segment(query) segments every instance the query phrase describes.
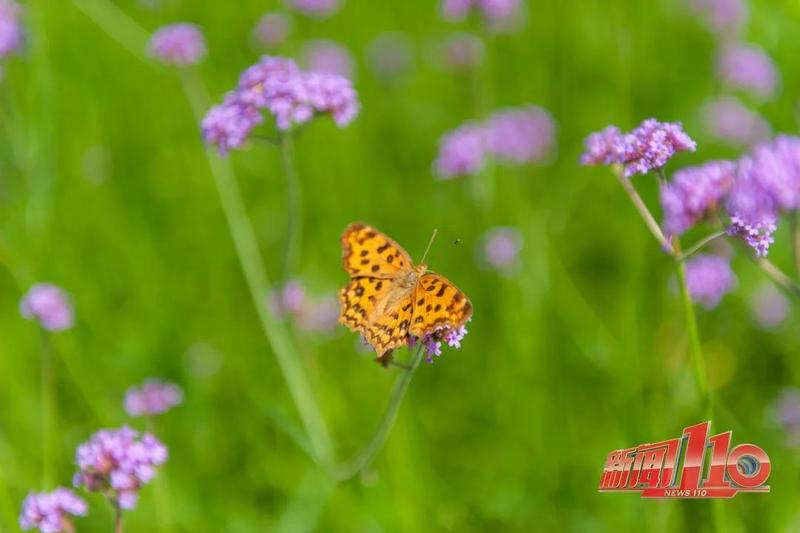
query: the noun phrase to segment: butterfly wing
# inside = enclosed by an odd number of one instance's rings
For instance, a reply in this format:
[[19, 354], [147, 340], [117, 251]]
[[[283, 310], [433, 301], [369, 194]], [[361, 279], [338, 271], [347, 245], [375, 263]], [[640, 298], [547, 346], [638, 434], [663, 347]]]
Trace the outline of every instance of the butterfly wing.
[[458, 328], [462, 326], [471, 318], [473, 309], [470, 300], [455, 285], [441, 275], [428, 273], [420, 277], [413, 295], [413, 313], [409, 333], [414, 336], [421, 337], [442, 327]]
[[353, 278], [365, 276], [374, 278], [385, 279], [395, 278], [409, 271], [413, 266], [412, 260], [406, 251], [389, 237], [372, 227], [359, 223], [354, 223], [347, 228], [341, 238], [343, 253], [343, 266], [346, 272]]

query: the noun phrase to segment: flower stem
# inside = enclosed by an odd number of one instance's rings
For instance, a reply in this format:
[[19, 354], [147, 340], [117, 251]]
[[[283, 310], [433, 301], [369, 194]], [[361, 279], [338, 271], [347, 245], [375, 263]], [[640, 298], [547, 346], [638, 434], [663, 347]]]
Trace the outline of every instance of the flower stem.
[[337, 466], [333, 470], [333, 477], [340, 482], [351, 478], [368, 468], [386, 441], [396, 419], [398, 411], [414, 373], [421, 363], [425, 350], [425, 345], [421, 342], [413, 356], [409, 367], [405, 369], [396, 381], [388, 404], [381, 421], [372, 438], [358, 454], [350, 460]]
[[768, 277], [786, 293], [795, 298], [800, 299], [800, 285], [783, 272], [769, 260], [765, 258], [752, 258], [760, 269], [766, 273]]
[[122, 515], [122, 511], [119, 505], [114, 505], [114, 533], [124, 533]]
[[53, 480], [55, 455], [54, 451], [57, 415], [54, 350], [47, 332], [41, 327], [40, 341], [41, 347], [41, 380], [43, 435], [42, 443], [43, 469], [43, 487], [49, 487]]
[[294, 164], [293, 149], [293, 141], [291, 133], [280, 134], [279, 147], [283, 171], [285, 175], [287, 188], [287, 208], [288, 212], [287, 227], [287, 237], [284, 264], [283, 281], [287, 280], [296, 273], [302, 239], [302, 200], [300, 184]]
[[659, 225], [636, 190], [629, 178], [624, 177], [620, 169], [614, 168], [613, 172], [642, 218], [653, 236], [654, 236], [661, 246], [663, 250], [672, 255], [675, 255], [675, 250], [670, 242], [663, 233]]
[[[229, 160], [222, 158], [210, 150], [205, 150], [233, 242], [263, 329], [276, 358], [307, 433], [315, 461], [328, 466], [333, 458], [332, 444], [318, 405], [313, 395], [304, 369], [285, 329], [269, 312], [266, 299], [270, 285], [262, 260], [253, 228], [247, 215], [242, 197]], [[205, 87], [193, 72], [186, 72], [182, 78], [187, 97], [198, 122], [210, 105]]]
[[715, 240], [727, 236], [727, 230], [723, 230], [711, 234], [706, 237], [702, 239], [679, 256], [677, 258], [678, 261], [684, 261], [692, 256], [699, 251], [704, 247]]
[[797, 279], [800, 280], [800, 211], [796, 210], [790, 214], [790, 232], [791, 246]]

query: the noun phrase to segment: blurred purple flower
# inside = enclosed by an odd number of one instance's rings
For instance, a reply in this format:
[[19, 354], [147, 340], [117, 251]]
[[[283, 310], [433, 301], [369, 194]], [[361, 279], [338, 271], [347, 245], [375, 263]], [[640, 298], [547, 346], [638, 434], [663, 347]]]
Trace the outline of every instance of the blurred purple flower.
[[724, 295], [732, 290], [737, 285], [737, 280], [730, 266], [728, 259], [720, 256], [700, 254], [686, 261], [686, 278], [688, 291], [693, 301], [700, 304], [707, 309], [712, 309], [717, 306]]
[[420, 341], [425, 347], [425, 352], [426, 360], [429, 364], [434, 362], [433, 356], [437, 357], [442, 355], [442, 343], [446, 344], [450, 347], [458, 349], [461, 347], [461, 342], [468, 332], [465, 325], [459, 328], [443, 327], [433, 332], [426, 335], [421, 339], [414, 336], [409, 336], [408, 347], [412, 350]]
[[767, 284], [758, 289], [753, 296], [752, 307], [753, 313], [756, 321], [763, 329], [772, 329], [783, 323], [789, 314], [790, 306], [789, 299], [771, 284]]
[[343, 0], [289, 0], [290, 6], [299, 11], [307, 15], [320, 18], [330, 16], [340, 9]]
[[775, 401], [774, 408], [774, 415], [787, 434], [787, 445], [794, 447], [800, 446], [800, 389], [793, 387], [787, 387], [781, 391]]
[[455, 33], [445, 40], [442, 46], [443, 65], [449, 70], [456, 72], [460, 72], [471, 71], [483, 63], [485, 55], [485, 47], [483, 41], [478, 37], [470, 34], [462, 33]]
[[318, 72], [338, 75], [352, 80], [354, 76], [354, 61], [349, 51], [342, 45], [332, 41], [326, 40], [315, 40], [306, 44], [303, 49], [303, 63], [306, 69]]
[[787, 211], [800, 209], [800, 138], [795, 136], [779, 135], [769, 142], [760, 144], [753, 149], [752, 154], [755, 165], [755, 179], [758, 183], [771, 197], [779, 209]]
[[748, 16], [748, 8], [744, 0], [692, 0], [692, 4], [695, 11], [703, 18], [710, 30], [718, 34], [730, 32], [737, 29], [744, 21]]
[[484, 128], [479, 124], [468, 122], [457, 129], [446, 133], [439, 142], [439, 154], [434, 164], [437, 175], [442, 179], [448, 179], [463, 175], [476, 174], [484, 168], [486, 160], [486, 133]]
[[73, 482], [76, 487], [82, 486], [90, 492], [102, 492], [114, 505], [124, 509], [134, 509], [137, 503], [139, 490], [156, 476], [156, 468], [167, 460], [168, 450], [155, 436], [146, 433], [141, 435], [136, 431], [126, 426], [115, 430], [101, 430], [92, 435], [89, 441], [80, 445], [77, 450], [76, 460], [79, 470], [75, 475]]
[[372, 72], [381, 80], [392, 81], [401, 76], [409, 70], [412, 62], [412, 43], [408, 36], [398, 32], [392, 32], [379, 35], [369, 44], [367, 50], [368, 64]]
[[521, 14], [521, 0], [442, 0], [442, 14], [444, 18], [450, 21], [459, 21], [464, 20], [472, 9], [478, 11], [485, 19], [489, 27], [495, 29], [504, 29], [508, 23], [513, 22]]
[[38, 321], [43, 328], [50, 331], [61, 331], [71, 328], [74, 323], [74, 310], [67, 294], [58, 286], [47, 283], [40, 283], [32, 286], [20, 302], [20, 311], [24, 318]]
[[21, 6], [13, 0], [0, 0], [0, 60], [21, 48], [24, 41], [24, 35], [21, 18]]
[[733, 184], [736, 170], [735, 163], [728, 161], [711, 161], [700, 166], [688, 167], [675, 172], [673, 180], [661, 187], [660, 197], [665, 219], [663, 224], [666, 235], [680, 235], [702, 219], [706, 214], [715, 210], [720, 206]]
[[298, 330], [321, 333], [328, 333], [336, 329], [338, 323], [339, 311], [339, 303], [336, 295], [326, 295], [314, 301], [309, 302], [302, 308], [297, 317], [297, 324]]
[[176, 23], [159, 28], [152, 36], [148, 44], [148, 51], [151, 56], [168, 65], [183, 67], [198, 64], [205, 56], [207, 51], [205, 42], [202, 32], [196, 25], [189, 23]]
[[735, 146], [749, 146], [765, 140], [770, 135], [770, 127], [762, 116], [748, 109], [737, 99], [733, 97], [721, 97], [705, 104], [702, 111], [703, 119], [707, 130], [714, 138], [727, 142]]
[[302, 310], [306, 304], [307, 300], [305, 288], [299, 280], [289, 280], [280, 288], [271, 292], [269, 296], [269, 306], [274, 316], [281, 318], [298, 315]]
[[580, 160], [582, 164], [587, 165], [612, 164], [616, 162], [616, 155], [614, 149], [616, 141], [621, 135], [621, 131], [616, 126], [610, 125], [603, 130], [590, 134], [585, 141], [585, 151]]
[[167, 411], [173, 407], [179, 405], [183, 400], [183, 393], [180, 387], [174, 384], [151, 378], [139, 386], [129, 388], [125, 396], [125, 409], [128, 414], [133, 417], [158, 415]]
[[73, 533], [75, 529], [68, 515], [79, 516], [86, 516], [88, 511], [87, 503], [71, 490], [63, 487], [59, 487], [51, 492], [30, 492], [23, 502], [19, 520], [21, 530], [28, 530], [36, 528], [43, 533]]
[[506, 227], [498, 227], [490, 230], [483, 236], [481, 247], [481, 252], [482, 260], [496, 270], [507, 271], [511, 270], [517, 263], [520, 250], [522, 246], [522, 238], [520, 233], [516, 228]]
[[291, 20], [286, 14], [277, 12], [264, 14], [258, 21], [253, 31], [253, 38], [259, 44], [268, 47], [279, 45], [286, 41], [291, 31]]
[[684, 151], [695, 151], [696, 143], [684, 132], [680, 123], [662, 123], [652, 118], [644, 121], [630, 133], [617, 136], [614, 141], [615, 162], [623, 164], [623, 173], [626, 178], [636, 174], [645, 174], [663, 167], [674, 154]]
[[731, 216], [731, 224], [728, 229], [728, 234], [742, 239], [754, 250], [757, 257], [763, 257], [767, 255], [770, 245], [775, 242], [773, 235], [777, 228], [774, 221], [765, 220], [761, 222], [750, 223], [743, 220], [736, 216]]
[[309, 121], [317, 114], [329, 114], [340, 128], [350, 123], [358, 115], [359, 107], [356, 93], [348, 79], [334, 74], [301, 71], [293, 61], [283, 58], [264, 55], [259, 62], [245, 70], [241, 76], [237, 89], [227, 95], [223, 104], [213, 107], [202, 121], [203, 136], [207, 143], [217, 146], [221, 153], [226, 153], [229, 149], [241, 147], [254, 127], [262, 121], [260, 110], [266, 110], [275, 117], [276, 127], [280, 130], [286, 130]]
[[498, 161], [518, 164], [523, 164], [541, 161], [551, 153], [554, 142], [554, 123], [549, 113], [539, 107], [531, 105], [527, 107], [518, 109], [506, 109], [493, 113], [486, 125], [486, 134], [488, 150]]
[[762, 98], [770, 97], [777, 86], [779, 76], [771, 59], [765, 52], [756, 46], [740, 44], [736, 44], [729, 44], [722, 48], [717, 59], [717, 74], [723, 82], [732, 87], [750, 92]]

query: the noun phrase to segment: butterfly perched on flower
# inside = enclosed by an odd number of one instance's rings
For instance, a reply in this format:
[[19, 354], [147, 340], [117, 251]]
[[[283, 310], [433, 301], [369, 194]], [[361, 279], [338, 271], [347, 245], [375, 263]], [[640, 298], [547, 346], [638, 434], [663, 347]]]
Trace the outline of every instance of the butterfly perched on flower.
[[345, 231], [341, 238], [343, 250], [343, 266], [351, 279], [339, 292], [340, 310], [339, 321], [352, 331], [359, 332], [378, 354], [378, 361], [386, 365], [390, 359], [392, 350], [438, 332], [454, 331], [462, 328], [471, 317], [473, 309], [469, 300], [459, 289], [443, 276], [427, 271], [427, 264], [414, 265], [408, 253], [391, 238], [372, 227], [359, 223], [352, 223]]

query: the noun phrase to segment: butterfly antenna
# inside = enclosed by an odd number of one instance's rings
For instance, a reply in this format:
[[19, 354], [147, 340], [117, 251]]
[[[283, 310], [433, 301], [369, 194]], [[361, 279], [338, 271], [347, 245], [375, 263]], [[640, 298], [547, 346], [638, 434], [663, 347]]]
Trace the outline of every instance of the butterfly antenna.
[[438, 229], [434, 229], [434, 230], [428, 244], [424, 254], [420, 263], [424, 263], [428, 253], [429, 252], [433, 242], [438, 232]]

